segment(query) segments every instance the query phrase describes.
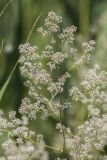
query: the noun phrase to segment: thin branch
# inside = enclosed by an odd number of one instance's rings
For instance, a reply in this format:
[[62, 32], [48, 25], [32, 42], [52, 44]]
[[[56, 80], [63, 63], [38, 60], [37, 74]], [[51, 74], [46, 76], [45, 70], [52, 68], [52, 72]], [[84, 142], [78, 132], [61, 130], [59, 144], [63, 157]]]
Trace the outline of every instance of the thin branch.
[[51, 110], [54, 114], [54, 116], [55, 114], [57, 118], [58, 116], [58, 114], [55, 110], [52, 105], [52, 100], [51, 102], [46, 98], [45, 97], [45, 101], [48, 105]]
[[45, 144], [41, 144], [35, 141], [30, 137], [27, 139], [33, 144], [41, 145], [47, 148], [61, 152], [63, 152], [61, 149], [50, 146]]

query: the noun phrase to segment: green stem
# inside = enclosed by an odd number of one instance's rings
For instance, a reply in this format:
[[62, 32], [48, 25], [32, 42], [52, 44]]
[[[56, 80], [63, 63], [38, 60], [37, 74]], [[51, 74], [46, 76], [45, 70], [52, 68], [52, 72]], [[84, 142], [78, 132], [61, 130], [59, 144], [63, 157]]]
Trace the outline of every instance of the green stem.
[[58, 117], [58, 115], [56, 111], [54, 109], [52, 105], [52, 101], [50, 102], [46, 97], [45, 100], [48, 105], [54, 114]]
[[58, 92], [57, 92], [53, 95], [52, 96], [52, 97], [50, 101], [52, 104], [53, 99], [57, 96]]
[[60, 109], [60, 120], [62, 132], [63, 140], [63, 156], [65, 152], [65, 133], [64, 128], [62, 122], [62, 109]]
[[55, 150], [61, 152], [63, 152], [61, 149], [50, 146], [45, 144], [41, 144], [35, 141], [30, 137], [27, 139], [33, 144], [41, 145], [49, 149]]

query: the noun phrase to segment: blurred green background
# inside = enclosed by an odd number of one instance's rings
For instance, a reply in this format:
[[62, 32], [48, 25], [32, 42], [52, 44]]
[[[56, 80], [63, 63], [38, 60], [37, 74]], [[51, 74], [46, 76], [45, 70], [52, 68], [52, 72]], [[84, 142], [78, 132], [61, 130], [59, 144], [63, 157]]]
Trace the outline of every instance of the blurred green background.
[[[94, 61], [99, 64], [106, 69], [107, 65], [107, 27], [107, 0], [14, 0], [8, 7], [0, 18], [0, 47], [2, 43], [2, 39], [4, 41], [4, 45], [3, 50], [1, 55], [0, 53], [0, 88], [1, 88], [9, 75], [15, 64], [19, 56], [18, 49], [19, 44], [25, 43], [34, 22], [37, 17], [42, 13], [41, 17], [36, 25], [31, 37], [30, 42], [37, 45], [42, 48], [43, 44], [45, 43], [42, 39], [37, 33], [36, 29], [40, 26], [42, 26], [43, 21], [49, 11], [53, 10], [58, 14], [62, 16], [64, 20], [62, 25], [65, 26], [74, 25], [78, 27], [77, 35], [85, 40], [94, 39], [96, 40], [96, 51], [94, 57], [95, 57]], [[13, 109], [17, 111], [23, 97], [25, 97], [27, 89], [23, 85], [23, 80], [20, 74], [18, 66], [10, 83], [0, 104], [0, 108], [4, 109], [6, 114], [8, 110]], [[10, 0], [0, 0], [0, 13], [4, 7]], [[50, 122], [49, 126], [50, 130], [49, 134], [53, 131]], [[43, 122], [38, 122], [41, 123]], [[46, 128], [41, 128], [44, 129]]]

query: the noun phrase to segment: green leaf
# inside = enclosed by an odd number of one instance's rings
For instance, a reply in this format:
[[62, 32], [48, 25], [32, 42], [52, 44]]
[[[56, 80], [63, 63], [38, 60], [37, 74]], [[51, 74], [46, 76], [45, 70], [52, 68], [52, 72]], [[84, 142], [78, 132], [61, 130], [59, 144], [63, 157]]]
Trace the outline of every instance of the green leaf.
[[3, 86], [0, 91], [0, 103], [1, 101], [3, 96], [5, 92], [10, 81], [15, 70], [17, 66], [18, 62], [19, 61], [17, 61], [14, 67], [7, 80]]

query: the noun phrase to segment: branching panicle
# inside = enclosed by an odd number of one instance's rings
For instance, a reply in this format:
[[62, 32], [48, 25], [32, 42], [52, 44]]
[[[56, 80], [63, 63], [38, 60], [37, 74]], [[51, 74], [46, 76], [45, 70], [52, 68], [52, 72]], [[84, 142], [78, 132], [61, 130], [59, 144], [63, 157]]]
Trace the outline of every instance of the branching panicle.
[[[21, 114], [21, 118], [17, 118], [15, 111], [10, 111], [8, 119], [5, 118], [2, 110], [0, 113], [0, 135], [7, 134], [7, 139], [2, 145], [4, 152], [5, 156], [0, 158], [0, 159], [5, 158], [2, 160], [32, 160], [36, 159], [41, 160], [49, 160], [49, 155], [46, 149], [51, 150], [56, 153], [57, 157], [56, 160], [67, 160], [67, 156], [74, 160], [94, 160], [97, 152], [101, 158], [101, 160], [107, 160], [107, 155], [101, 155], [99, 153], [104, 153], [104, 148], [107, 144], [107, 126], [106, 128], [107, 120], [107, 72], [101, 69], [98, 65], [94, 65], [93, 69], [89, 70], [82, 81], [80, 82], [78, 86], [72, 86], [72, 88], [67, 88], [70, 93], [65, 100], [62, 95], [67, 92], [65, 92], [65, 88], [66, 82], [72, 78], [71, 71], [74, 67], [76, 68], [84, 63], [89, 63], [93, 54], [95, 50], [95, 41], [91, 40], [91, 41], [82, 43], [79, 49], [74, 47], [75, 35], [77, 28], [74, 26], [67, 27], [62, 29], [60, 25], [62, 22], [62, 18], [52, 11], [50, 11], [44, 23], [44, 27], [41, 27], [37, 30], [42, 33], [42, 35], [49, 38], [49, 42], [42, 51], [37, 46], [33, 46], [28, 42], [19, 46], [20, 58], [19, 57], [20, 70], [21, 74], [24, 79], [24, 83], [28, 89], [28, 97], [23, 98], [21, 105], [19, 109], [19, 113]], [[48, 116], [52, 116], [55, 118], [55, 122], [57, 122], [55, 136], [58, 146], [54, 144], [54, 140], [52, 138], [52, 146], [47, 144], [46, 143], [43, 137], [46, 137], [41, 134], [36, 133], [35, 128], [32, 131], [29, 127], [29, 124], [33, 118], [33, 120], [40, 118], [49, 121]], [[72, 128], [72, 119], [70, 116], [66, 117], [67, 109], [70, 113], [74, 106], [79, 106], [77, 105], [85, 107], [87, 111], [87, 115], [85, 120], [81, 123], [79, 123], [76, 127]], [[63, 67], [65, 72], [55, 75], [55, 71], [59, 71]], [[67, 122], [64, 123], [64, 117], [68, 118]], [[59, 46], [57, 50], [56, 44], [58, 40]], [[63, 65], [67, 64], [67, 66]], [[60, 135], [59, 137], [56, 135]]]

